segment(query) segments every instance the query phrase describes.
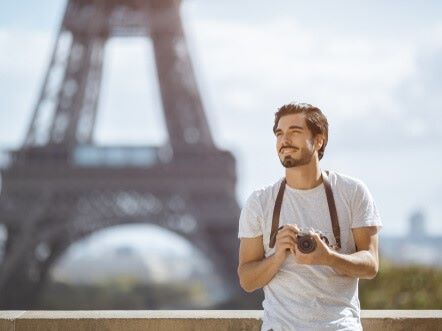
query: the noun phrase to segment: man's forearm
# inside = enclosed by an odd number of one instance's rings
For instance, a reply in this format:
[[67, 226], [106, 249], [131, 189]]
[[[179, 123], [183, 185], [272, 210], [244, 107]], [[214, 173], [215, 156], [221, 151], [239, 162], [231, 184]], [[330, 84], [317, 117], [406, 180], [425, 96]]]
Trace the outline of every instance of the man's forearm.
[[334, 269], [337, 273], [352, 277], [371, 279], [375, 277], [378, 271], [378, 264], [377, 260], [370, 251], [366, 250], [362, 250], [352, 254], [343, 254], [333, 251], [330, 257], [328, 265]]
[[252, 292], [257, 289], [264, 287], [267, 283], [271, 281], [277, 272], [279, 271], [280, 267], [285, 260], [275, 255], [272, 255], [260, 261], [257, 261], [246, 263], [238, 267], [238, 274], [240, 281], [241, 287], [247, 292]]

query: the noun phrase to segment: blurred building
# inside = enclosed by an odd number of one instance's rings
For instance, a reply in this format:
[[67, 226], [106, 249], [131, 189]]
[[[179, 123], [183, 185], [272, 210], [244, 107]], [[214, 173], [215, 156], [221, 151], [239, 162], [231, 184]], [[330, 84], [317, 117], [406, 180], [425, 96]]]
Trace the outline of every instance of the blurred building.
[[403, 237], [387, 236], [381, 236], [380, 249], [381, 256], [394, 263], [404, 265], [410, 265], [412, 264], [435, 267], [442, 267], [442, 256], [440, 253], [442, 250], [442, 236], [429, 234], [426, 228], [426, 220], [423, 211], [419, 210], [411, 214], [409, 221], [409, 231], [407, 235]]
[[[237, 236], [237, 221], [240, 210], [235, 196], [236, 182], [235, 159], [229, 151], [221, 150], [215, 145], [196, 81], [181, 22], [180, 1], [168, 0], [135, 1], [131, 0], [68, 0], [43, 84], [22, 146], [7, 156], [0, 156], [1, 175], [0, 216], [0, 307], [6, 309], [37, 309], [40, 295], [48, 280], [48, 274], [57, 259], [74, 243], [99, 230], [122, 224], [154, 224], [177, 234], [190, 242], [208, 257], [224, 280], [223, 291], [230, 294], [230, 299], [243, 295], [236, 276], [238, 243]], [[101, 86], [105, 45], [112, 37], [148, 37], [152, 43], [164, 117], [167, 129], [168, 140], [160, 146], [97, 146], [93, 138]], [[119, 251], [131, 265], [136, 265], [137, 256], [124, 249]]]

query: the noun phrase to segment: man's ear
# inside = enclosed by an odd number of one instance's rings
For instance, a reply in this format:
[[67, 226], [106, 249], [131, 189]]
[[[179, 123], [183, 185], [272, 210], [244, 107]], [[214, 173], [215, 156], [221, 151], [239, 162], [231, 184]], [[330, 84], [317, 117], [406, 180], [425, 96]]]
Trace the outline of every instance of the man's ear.
[[320, 150], [322, 147], [324, 143], [324, 139], [323, 135], [319, 134], [315, 137], [315, 142], [317, 150]]

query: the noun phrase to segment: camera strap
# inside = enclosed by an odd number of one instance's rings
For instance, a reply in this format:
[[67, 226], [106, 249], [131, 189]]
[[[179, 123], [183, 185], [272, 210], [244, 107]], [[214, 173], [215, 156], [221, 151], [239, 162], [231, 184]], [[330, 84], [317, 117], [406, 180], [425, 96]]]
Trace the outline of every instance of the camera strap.
[[[326, 195], [327, 199], [327, 202], [331, 219], [333, 232], [336, 240], [336, 248], [339, 249], [341, 248], [341, 244], [340, 229], [337, 211], [335, 202], [330, 182], [328, 177], [329, 171], [324, 171], [326, 172], [322, 172], [322, 177]], [[270, 242], [269, 247], [272, 248], [275, 246], [276, 240], [276, 236], [279, 229], [279, 221], [282, 204], [286, 183], [286, 179], [284, 178], [281, 183], [275, 203], [272, 220], [272, 225], [270, 237]]]

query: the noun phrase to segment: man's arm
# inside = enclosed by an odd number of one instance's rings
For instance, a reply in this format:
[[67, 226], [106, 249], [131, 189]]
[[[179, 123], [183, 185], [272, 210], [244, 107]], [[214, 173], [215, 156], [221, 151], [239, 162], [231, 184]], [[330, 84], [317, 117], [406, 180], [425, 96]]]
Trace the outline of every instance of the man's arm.
[[264, 287], [267, 283], [271, 281], [295, 245], [296, 234], [289, 226], [285, 226], [283, 230], [279, 231], [276, 237], [275, 250], [275, 254], [265, 258], [265, 254], [263, 244], [263, 236], [252, 238], [241, 238], [240, 242], [238, 274], [241, 287], [247, 292], [252, 292], [257, 289]]
[[352, 229], [352, 230], [357, 252], [352, 254], [341, 254], [332, 250], [328, 264], [338, 273], [351, 277], [370, 279], [374, 278], [376, 276], [379, 269], [378, 244], [378, 230], [376, 226], [369, 227], [365, 227]]
[[327, 265], [331, 267], [338, 273], [350, 277], [371, 279], [375, 277], [379, 269], [378, 248], [378, 230], [376, 226], [353, 228], [352, 230], [357, 252], [350, 254], [345, 254], [339, 253], [329, 248], [320, 238], [318, 234], [313, 234], [317, 243], [317, 249], [313, 252], [309, 254], [303, 254], [296, 249], [295, 257], [298, 263], [305, 264], [314, 264]]

